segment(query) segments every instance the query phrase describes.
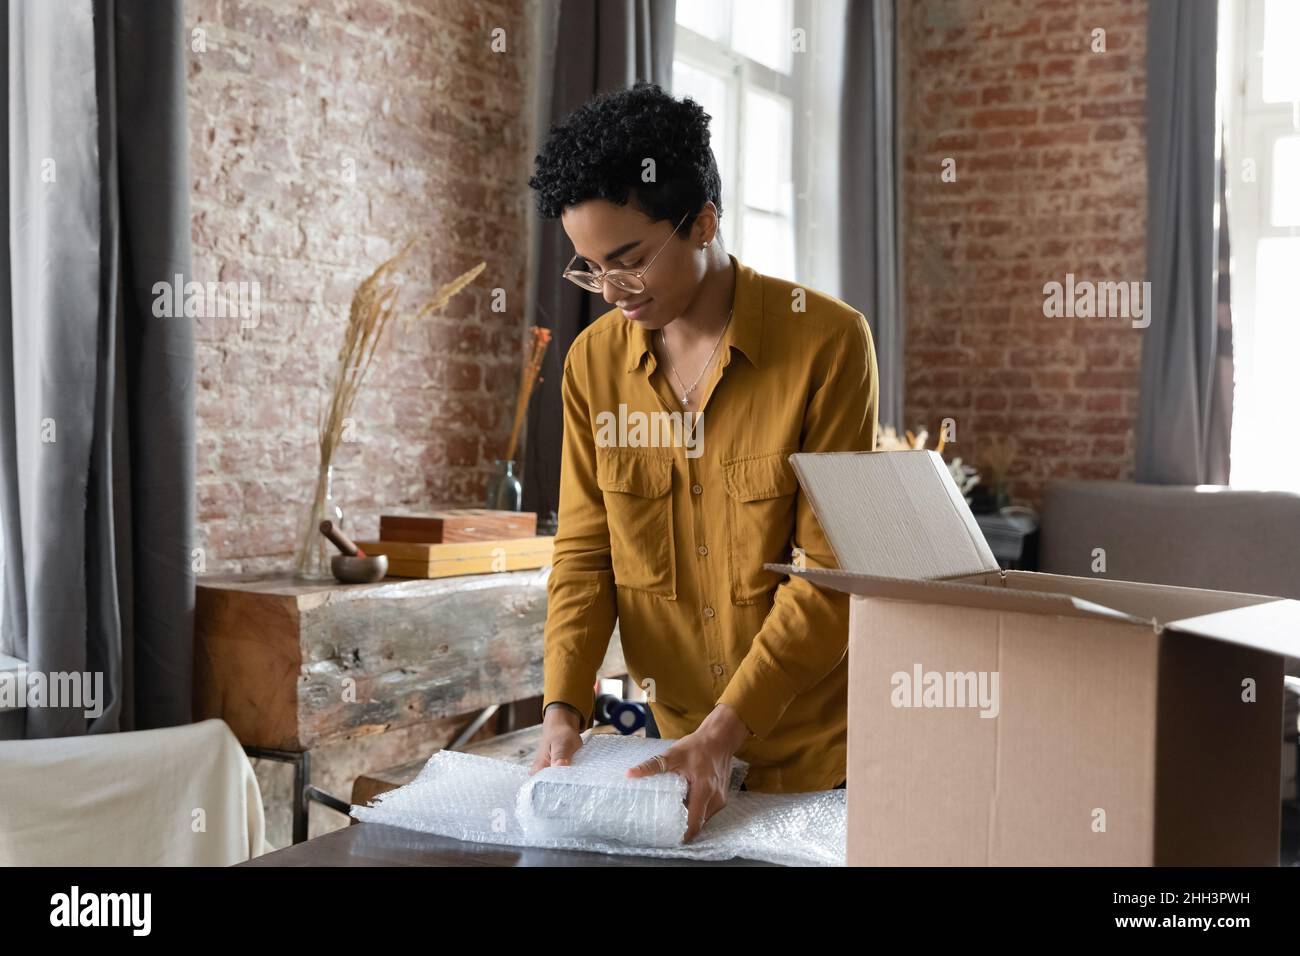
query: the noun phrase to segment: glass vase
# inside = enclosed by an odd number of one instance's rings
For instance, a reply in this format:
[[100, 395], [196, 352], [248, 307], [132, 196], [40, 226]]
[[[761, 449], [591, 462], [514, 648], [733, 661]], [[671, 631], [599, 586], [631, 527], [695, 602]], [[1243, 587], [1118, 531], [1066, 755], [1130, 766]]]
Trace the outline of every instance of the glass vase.
[[345, 514], [333, 491], [334, 470], [332, 465], [325, 465], [319, 472], [312, 502], [305, 514], [301, 530], [295, 568], [296, 576], [306, 580], [319, 581], [332, 580], [331, 558], [335, 547], [319, 532], [321, 521], [330, 520], [339, 531], [345, 531]]
[[494, 473], [488, 481], [486, 497], [486, 508], [498, 510], [522, 511], [522, 486], [513, 469], [516, 464], [514, 460], [494, 460]]

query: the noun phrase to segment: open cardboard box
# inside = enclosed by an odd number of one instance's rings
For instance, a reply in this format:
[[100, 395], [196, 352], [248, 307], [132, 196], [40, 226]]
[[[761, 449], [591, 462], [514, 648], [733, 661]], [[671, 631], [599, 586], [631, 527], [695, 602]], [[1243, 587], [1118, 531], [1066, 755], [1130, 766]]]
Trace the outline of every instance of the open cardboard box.
[[840, 570], [773, 564], [765, 566], [850, 595], [848, 720], [848, 864], [853, 865], [1277, 865], [1280, 839], [1280, 763], [1284, 656], [1300, 656], [1300, 602], [1263, 596], [1000, 569], [940, 456], [933, 451], [798, 453], [789, 459], [835, 554]]

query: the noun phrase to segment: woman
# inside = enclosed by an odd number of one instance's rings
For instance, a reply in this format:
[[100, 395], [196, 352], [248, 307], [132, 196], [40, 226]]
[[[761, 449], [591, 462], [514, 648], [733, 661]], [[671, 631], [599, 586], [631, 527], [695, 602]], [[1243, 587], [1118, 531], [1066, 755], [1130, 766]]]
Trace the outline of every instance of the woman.
[[562, 383], [564, 431], [558, 529], [548, 590], [543, 733], [534, 769], [570, 763], [593, 710], [593, 684], [617, 618], [629, 673], [648, 693], [655, 725], [674, 744], [662, 757], [633, 769], [631, 777], [676, 771], [688, 781], [688, 841], [724, 803], [733, 755], [749, 763], [748, 790], [792, 793], [843, 786], [845, 780], [847, 597], [764, 569], [765, 561], [835, 567], [834, 557], [787, 460], [792, 452], [872, 450], [877, 426], [877, 362], [864, 316], [837, 299], [754, 271], [725, 252], [719, 232], [721, 183], [709, 142], [708, 115], [690, 99], [679, 101], [654, 85], [597, 96], [551, 129], [531, 180], [543, 218], [559, 218], [576, 252], [564, 275], [615, 306], [579, 334], [565, 358]]

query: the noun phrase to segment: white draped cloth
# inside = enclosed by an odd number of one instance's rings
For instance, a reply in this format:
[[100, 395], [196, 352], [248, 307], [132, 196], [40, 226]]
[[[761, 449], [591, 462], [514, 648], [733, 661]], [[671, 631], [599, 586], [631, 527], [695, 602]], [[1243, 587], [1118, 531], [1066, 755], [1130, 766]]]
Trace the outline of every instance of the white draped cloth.
[[211, 719], [189, 725], [144, 731], [0, 742], [0, 866], [227, 866], [268, 852], [260, 789], [250, 762], [224, 720]]

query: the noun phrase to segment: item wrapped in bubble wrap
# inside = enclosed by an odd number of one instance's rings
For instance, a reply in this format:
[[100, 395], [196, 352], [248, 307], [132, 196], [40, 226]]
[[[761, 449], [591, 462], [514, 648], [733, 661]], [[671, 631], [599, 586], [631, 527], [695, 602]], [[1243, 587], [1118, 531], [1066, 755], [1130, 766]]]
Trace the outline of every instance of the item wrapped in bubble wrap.
[[527, 767], [492, 758], [444, 750], [433, 756], [413, 782], [377, 797], [373, 806], [352, 808], [352, 815], [363, 821], [383, 823], [473, 842], [705, 860], [747, 859], [791, 865], [844, 865], [846, 791], [834, 790], [794, 794], [767, 794], [737, 791], [745, 769], [742, 763], [733, 771], [728, 804], [715, 814], [690, 844], [680, 843], [686, 828], [685, 779], [672, 773], [628, 780], [625, 770], [670, 747], [676, 741], [599, 734], [585, 737], [570, 766], [547, 768], [530, 777]]
[[[600, 734], [591, 736], [576, 753], [571, 766], [547, 767], [528, 779], [517, 795], [516, 813], [525, 837], [540, 842], [565, 838], [586, 838], [645, 847], [670, 847], [680, 844], [687, 828], [687, 781], [675, 772], [629, 779], [626, 770], [668, 750], [675, 740]], [[748, 767], [743, 761], [734, 760], [729, 789], [737, 793]]]

